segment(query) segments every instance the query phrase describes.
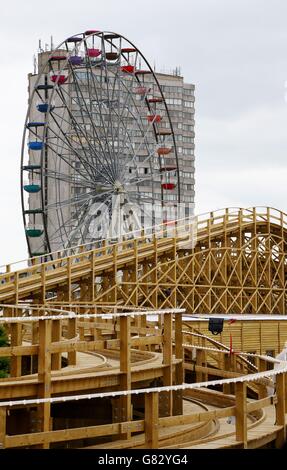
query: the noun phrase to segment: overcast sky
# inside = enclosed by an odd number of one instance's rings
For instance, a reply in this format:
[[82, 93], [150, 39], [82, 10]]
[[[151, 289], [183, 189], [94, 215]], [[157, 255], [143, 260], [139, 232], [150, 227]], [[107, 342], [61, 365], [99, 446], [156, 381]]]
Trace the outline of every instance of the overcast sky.
[[27, 74], [33, 71], [33, 55], [38, 49], [38, 40], [42, 38], [42, 44], [49, 43], [52, 34], [55, 44], [74, 34], [90, 29], [95, 29], [119, 32], [136, 44], [151, 63], [156, 63], [157, 69], [181, 67], [185, 80], [195, 84], [196, 104], [195, 120], [196, 172], [196, 213], [232, 206], [250, 207], [256, 205], [268, 205], [287, 211], [287, 99], [285, 99], [287, 78], [287, 1], [283, 0], [148, 0], [139, 3], [128, 0], [82, 0], [78, 2], [63, 0], [44, 2], [37, 0], [6, 0], [1, 2], [0, 25], [1, 63], [0, 86], [0, 127], [1, 149], [0, 194], [1, 223], [0, 240], [0, 264], [27, 257], [20, 202], [20, 164], [21, 142], [27, 104]]

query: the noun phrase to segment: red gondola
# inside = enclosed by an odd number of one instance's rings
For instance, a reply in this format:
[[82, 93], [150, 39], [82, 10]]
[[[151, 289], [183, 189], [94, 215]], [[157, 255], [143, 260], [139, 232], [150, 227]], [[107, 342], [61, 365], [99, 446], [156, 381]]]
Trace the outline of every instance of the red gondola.
[[101, 31], [97, 30], [89, 30], [85, 31], [84, 35], [85, 33], [85, 37], [86, 36], [93, 34], [99, 33]]
[[136, 49], [132, 48], [122, 48], [121, 51], [123, 53], [129, 53], [136, 52]]
[[168, 190], [173, 190], [176, 186], [176, 184], [172, 183], [162, 183], [161, 185], [163, 189]]
[[163, 118], [159, 115], [148, 115], [147, 118], [148, 121], [151, 122], [155, 122], [157, 123], [161, 121], [162, 119]]
[[134, 73], [135, 69], [136, 68], [132, 65], [124, 65], [126, 66], [122, 66], [121, 69], [123, 72], [128, 73]]
[[65, 55], [54, 55], [50, 57], [49, 60], [50, 62], [55, 61], [62, 61], [67, 59], [67, 56]]
[[101, 55], [101, 50], [96, 48], [88, 48], [87, 51], [87, 56], [91, 58], [95, 58]]
[[52, 75], [50, 78], [53, 83], [58, 83], [56, 84], [61, 85], [63, 84], [67, 81], [68, 77], [65, 75]]
[[116, 60], [119, 56], [117, 52], [106, 52], [106, 59], [109, 60]]
[[149, 101], [147, 102], [152, 103], [160, 103], [164, 100], [161, 98], [151, 98], [147, 100]]
[[171, 153], [172, 149], [173, 148], [161, 147], [157, 149], [157, 152], [159, 156], [165, 155], [169, 155], [167, 154]]

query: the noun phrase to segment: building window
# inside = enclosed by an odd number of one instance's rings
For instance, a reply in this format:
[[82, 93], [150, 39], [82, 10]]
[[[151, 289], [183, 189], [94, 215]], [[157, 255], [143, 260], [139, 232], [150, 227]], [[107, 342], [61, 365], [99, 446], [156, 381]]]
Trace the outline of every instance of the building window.
[[191, 107], [189, 108], [193, 107], [193, 102], [191, 101], [184, 101], [184, 106], [187, 107]]
[[193, 126], [191, 126], [193, 125], [183, 124], [182, 129], [185, 131], [187, 131], [192, 132], [193, 130]]
[[171, 98], [166, 98], [166, 103], [169, 105], [175, 105], [180, 106], [182, 105], [182, 101], [181, 99]]
[[182, 142], [189, 143], [193, 143], [193, 138], [188, 136], [183, 136], [182, 140], [184, 141]]

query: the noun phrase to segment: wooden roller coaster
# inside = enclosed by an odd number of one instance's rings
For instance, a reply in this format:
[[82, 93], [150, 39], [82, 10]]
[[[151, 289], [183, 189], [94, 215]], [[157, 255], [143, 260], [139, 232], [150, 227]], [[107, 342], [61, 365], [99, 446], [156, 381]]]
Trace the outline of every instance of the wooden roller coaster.
[[[282, 446], [286, 438], [286, 387], [287, 357], [272, 358], [267, 354], [272, 350], [274, 356], [282, 350], [287, 340], [286, 305], [286, 263], [287, 215], [272, 208], [238, 209], [234, 208], [180, 221], [173, 226], [161, 226], [154, 235], [148, 230], [118, 242], [108, 240], [53, 253], [50, 258], [33, 258], [23, 267], [19, 264], [5, 266], [5, 272], [0, 275], [1, 322], [9, 334], [10, 345], [0, 348], [0, 357], [10, 357], [10, 376], [0, 380], [0, 443], [3, 448], [33, 447], [152, 448], [205, 448]], [[242, 321], [230, 322], [216, 342], [208, 330], [209, 314], [242, 315]], [[266, 331], [264, 317], [269, 318]], [[251, 321], [245, 321], [245, 315], [250, 315]]]

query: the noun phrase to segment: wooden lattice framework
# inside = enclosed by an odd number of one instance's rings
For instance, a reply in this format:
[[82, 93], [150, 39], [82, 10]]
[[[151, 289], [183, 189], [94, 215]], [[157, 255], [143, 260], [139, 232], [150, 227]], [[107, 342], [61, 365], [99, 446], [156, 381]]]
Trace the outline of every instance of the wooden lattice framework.
[[72, 303], [115, 304], [156, 309], [178, 307], [186, 309], [188, 313], [263, 313], [286, 314], [286, 261], [287, 217], [285, 213], [269, 208], [254, 208], [252, 209], [229, 209], [212, 213], [207, 217], [179, 221], [175, 227], [166, 227], [154, 235], [142, 233], [140, 237], [116, 243], [103, 242], [96, 246], [82, 247], [61, 253], [52, 261], [40, 263], [34, 258], [28, 268], [15, 271], [13, 266], [7, 266], [7, 273], [0, 275], [0, 302], [17, 304], [19, 300], [30, 300], [39, 304], [68, 304]]

